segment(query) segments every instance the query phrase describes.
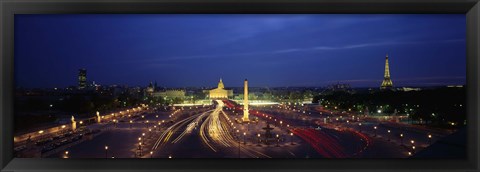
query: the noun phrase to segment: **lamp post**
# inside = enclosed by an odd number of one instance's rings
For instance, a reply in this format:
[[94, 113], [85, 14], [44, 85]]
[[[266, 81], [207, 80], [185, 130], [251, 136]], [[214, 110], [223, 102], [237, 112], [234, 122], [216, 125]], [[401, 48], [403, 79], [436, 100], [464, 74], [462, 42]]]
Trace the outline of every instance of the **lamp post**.
[[362, 131], [362, 127], [361, 129], [362, 123], [359, 123], [359, 131], [361, 134]]
[[430, 134], [428, 134], [428, 138], [429, 140], [428, 144], [431, 145], [432, 135]]
[[141, 157], [143, 153], [142, 148], [142, 142], [139, 142], [139, 151], [140, 149], [139, 156]]
[[65, 151], [65, 155], [64, 158], [70, 158], [68, 156], [69, 152], [70, 151]]
[[293, 145], [293, 132], [290, 133], [291, 139], [291, 145]]
[[65, 132], [66, 125], [62, 125], [61, 127], [62, 129], [60, 133], [63, 135]]
[[257, 134], [258, 142], [257, 146], [260, 146], [260, 137], [261, 135], [259, 133]]
[[105, 158], [108, 158], [108, 146], [106, 144], [105, 149]]
[[41, 141], [43, 139], [43, 135], [44, 131], [42, 130], [41, 130], [37, 132], [39, 133], [37, 134], [41, 135], [39, 137]]
[[376, 138], [377, 134], [377, 126], [374, 126], [374, 135]]
[[404, 136], [402, 132], [400, 135], [401, 146], [402, 144], [403, 146], [403, 136]]
[[279, 136], [280, 135], [276, 134], [277, 141], [277, 145], [275, 146], [279, 147]]
[[153, 156], [153, 151], [150, 151], [150, 158], [154, 157]]
[[243, 142], [245, 146], [246, 143], [246, 132], [244, 132], [243, 134], [244, 138], [243, 136]]
[[390, 130], [386, 131], [388, 132], [388, 141], [390, 141], [391, 133], [390, 135], [391, 131]]

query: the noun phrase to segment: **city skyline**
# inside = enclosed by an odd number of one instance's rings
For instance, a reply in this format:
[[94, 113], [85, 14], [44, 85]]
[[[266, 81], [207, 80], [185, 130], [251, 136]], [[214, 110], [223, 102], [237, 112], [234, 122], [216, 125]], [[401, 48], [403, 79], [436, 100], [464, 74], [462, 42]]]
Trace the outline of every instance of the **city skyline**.
[[241, 87], [243, 79], [248, 78], [252, 87], [317, 86], [325, 86], [339, 82], [350, 84], [354, 87], [379, 87], [383, 79], [385, 54], [389, 54], [391, 76], [395, 86], [424, 86], [461, 85], [465, 84], [466, 68], [464, 15], [18, 15], [15, 21], [15, 77], [17, 87], [41, 87], [46, 88], [75, 86], [79, 68], [87, 69], [87, 79], [103, 85], [113, 85], [145, 86], [151, 82], [157, 81], [159, 86], [172, 87], [212, 87], [222, 77], [227, 87]]

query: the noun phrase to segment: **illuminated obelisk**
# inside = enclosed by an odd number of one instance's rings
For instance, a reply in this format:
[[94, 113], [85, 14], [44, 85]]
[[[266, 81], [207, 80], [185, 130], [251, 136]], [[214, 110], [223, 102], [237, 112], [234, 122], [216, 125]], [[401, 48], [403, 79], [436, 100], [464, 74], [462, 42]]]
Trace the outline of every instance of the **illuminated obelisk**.
[[71, 121], [71, 128], [74, 132], [75, 131], [77, 127], [76, 126], [76, 122], [74, 117], [72, 114]]
[[244, 84], [244, 103], [243, 101], [244, 106], [243, 110], [244, 112], [243, 119], [242, 117], [243, 122], [249, 122], [249, 116], [248, 99], [248, 83], [247, 79], [245, 79]]

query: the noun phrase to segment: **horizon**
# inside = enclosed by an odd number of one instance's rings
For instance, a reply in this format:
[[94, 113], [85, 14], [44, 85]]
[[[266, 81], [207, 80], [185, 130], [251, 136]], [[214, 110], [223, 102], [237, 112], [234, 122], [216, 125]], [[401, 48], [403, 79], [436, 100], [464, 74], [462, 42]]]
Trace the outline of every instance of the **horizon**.
[[[341, 84], [341, 85], [345, 84], [349, 85], [349, 88], [354, 89], [380, 89], [380, 87], [358, 86], [351, 86], [350, 84], [346, 83], [335, 83], [326, 85], [310, 86], [250, 86], [251, 84], [249, 83], [249, 88], [325, 88], [336, 85]], [[458, 86], [465, 87], [466, 84], [449, 84], [445, 85], [432, 85], [414, 86], [410, 85], [394, 86], [393, 89], [402, 88], [440, 88], [452, 86]], [[166, 90], [175, 89], [198, 88], [203, 88], [208, 89], [213, 88], [217, 88], [217, 86], [193, 86], [171, 87], [166, 87], [162, 85], [157, 85], [157, 88], [166, 89]], [[59, 87], [16, 87], [16, 89], [24, 89], [28, 90], [41, 89], [65, 89], [73, 87], [79, 87], [75, 85], [69, 85], [71, 86]], [[117, 84], [110, 84], [108, 85], [96, 84], [102, 87], [112, 87], [114, 86], [132, 88], [137, 87], [144, 88], [148, 87], [148, 84], [144, 85], [139, 85]], [[243, 88], [243, 85], [235, 86], [230, 86], [226, 85], [224, 89], [235, 88]]]
[[116, 85], [145, 86], [157, 80], [158, 85], [173, 88], [196, 87], [216, 87], [219, 78], [223, 78], [226, 87], [242, 87], [244, 78], [248, 78], [252, 87], [323, 87], [337, 83], [348, 84], [353, 88], [379, 88], [383, 78], [385, 56], [388, 52], [391, 77], [394, 87], [424, 87], [433, 86], [466, 85], [465, 14], [399, 14], [345, 15], [322, 14], [310, 15], [298, 14], [278, 15], [187, 15], [148, 14], [114, 15], [100, 14], [90, 15], [81, 15], [16, 15], [15, 20], [15, 81], [17, 87], [34, 88], [63, 88], [77, 85], [78, 68], [87, 68], [87, 80], [103, 85]]

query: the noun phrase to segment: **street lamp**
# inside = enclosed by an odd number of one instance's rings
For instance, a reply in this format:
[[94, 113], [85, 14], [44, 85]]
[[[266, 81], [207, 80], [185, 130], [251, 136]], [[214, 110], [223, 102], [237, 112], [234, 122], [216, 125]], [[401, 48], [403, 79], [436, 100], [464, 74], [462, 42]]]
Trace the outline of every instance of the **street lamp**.
[[403, 144], [403, 136], [404, 136], [402, 132], [400, 135], [401, 143], [402, 146]]
[[140, 156], [141, 157], [143, 153], [142, 148], [142, 142], [139, 142], [139, 146], [140, 154], [139, 152]]
[[431, 134], [428, 134], [429, 144], [431, 144], [432, 136]]
[[260, 146], [260, 137], [261, 135], [259, 133], [257, 134], [258, 142], [257, 146]]
[[362, 123], [359, 123], [359, 131], [361, 134], [362, 131], [362, 127], [361, 129]]
[[277, 142], [277, 147], [279, 147], [279, 136], [280, 135], [276, 134]]
[[105, 149], [105, 158], [108, 158], [108, 146], [106, 144]]
[[374, 135], [376, 138], [377, 134], [377, 126], [374, 126]]
[[246, 137], [246, 132], [244, 132], [243, 134], [244, 138], [243, 136], [244, 146], [246, 143], [246, 139], [245, 141]]
[[68, 157], [69, 151], [65, 151], [64, 155], [65, 153], [64, 158], [70, 158]]
[[293, 145], [293, 133], [292, 132], [290, 133], [291, 139], [291, 145]]
[[390, 139], [391, 133], [390, 135], [391, 131], [390, 130], [386, 131], [388, 132], [388, 141], [390, 141]]
[[153, 156], [153, 151], [150, 151], [150, 158], [154, 157]]

